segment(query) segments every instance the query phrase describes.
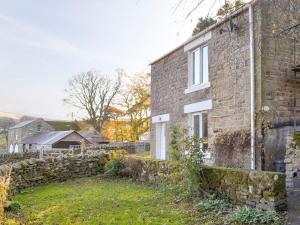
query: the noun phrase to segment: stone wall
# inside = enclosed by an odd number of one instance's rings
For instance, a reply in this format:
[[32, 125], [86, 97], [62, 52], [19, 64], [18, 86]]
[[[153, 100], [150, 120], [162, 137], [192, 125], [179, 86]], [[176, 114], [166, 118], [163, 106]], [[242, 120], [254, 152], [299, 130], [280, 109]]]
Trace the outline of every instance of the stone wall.
[[292, 136], [289, 136], [287, 140], [287, 147], [284, 163], [285, 161], [286, 167], [286, 187], [289, 189], [296, 188], [300, 188], [300, 146], [296, 146], [296, 145], [293, 141], [293, 140]]
[[100, 150], [117, 150], [122, 149], [126, 150], [126, 152], [130, 154], [135, 153], [142, 153], [148, 151], [150, 151], [150, 143], [145, 141], [143, 142], [114, 142], [107, 144], [100, 144], [96, 145], [88, 146], [84, 149], [87, 151]]
[[[108, 155], [103, 153], [91, 155], [79, 155], [72, 157], [61, 157], [41, 159], [30, 159], [18, 162], [11, 164], [10, 187], [10, 193], [12, 194], [17, 193], [23, 189], [46, 183], [58, 181], [63, 181], [69, 179], [87, 176], [92, 176], [100, 174], [104, 172], [104, 166], [108, 159]], [[8, 166], [3, 164], [0, 168], [0, 176], [7, 174]]]
[[8, 198], [26, 188], [58, 181], [59, 182], [70, 179], [88, 176], [95, 176], [104, 172], [104, 166], [109, 158], [108, 154], [102, 152], [94, 153], [93, 154], [83, 155], [79, 155], [72, 157], [61, 157], [41, 159], [36, 159], [34, 158], [25, 160], [18, 162], [6, 164], [0, 166], [0, 225], [4, 217], [4, 208]]
[[24, 160], [26, 159], [35, 158], [39, 158], [39, 153], [35, 152], [30, 152], [26, 153], [8, 153], [0, 154], [0, 165], [6, 163], [11, 163]]
[[[204, 166], [202, 173], [203, 175], [203, 184], [201, 184], [201, 188], [211, 192], [220, 191], [224, 191], [234, 200], [238, 203], [246, 204], [267, 210], [270, 209], [279, 209], [281, 210], [286, 208], [286, 202], [285, 175], [280, 173], [237, 169], [233, 169], [221, 167], [216, 167]], [[145, 159], [129, 157], [125, 159], [125, 173], [133, 176], [142, 181], [158, 181], [160, 182], [166, 179], [175, 173], [179, 174], [182, 170], [180, 164], [173, 161], [164, 161], [149, 159]]]

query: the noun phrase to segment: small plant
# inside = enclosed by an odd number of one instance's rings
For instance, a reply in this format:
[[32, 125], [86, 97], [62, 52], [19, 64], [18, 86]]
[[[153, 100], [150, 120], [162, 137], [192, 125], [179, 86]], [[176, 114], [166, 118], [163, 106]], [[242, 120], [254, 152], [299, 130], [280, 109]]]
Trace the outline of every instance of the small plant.
[[280, 225], [282, 224], [282, 220], [274, 210], [266, 211], [266, 212], [256, 208], [244, 207], [242, 207], [234, 213], [229, 216], [228, 219], [231, 224], [238, 225]]
[[185, 137], [187, 133], [187, 130], [183, 128], [176, 126], [177, 127], [173, 127], [170, 136], [171, 136], [170, 151], [169, 155], [171, 160], [173, 160], [177, 161], [181, 159], [184, 153], [184, 149]]
[[11, 202], [6, 209], [7, 212], [11, 212], [15, 213], [20, 211], [21, 210], [21, 206], [20, 203], [16, 202]]
[[228, 195], [224, 192], [220, 192], [218, 191], [212, 196], [203, 200], [198, 203], [197, 207], [199, 211], [205, 211], [209, 212], [212, 211], [221, 212], [221, 211], [232, 207], [232, 201]]
[[108, 176], [112, 176], [113, 177], [118, 176], [123, 167], [123, 162], [121, 158], [116, 158], [118, 159], [113, 159], [108, 162], [107, 163], [105, 166], [104, 170], [105, 172], [104, 174]]

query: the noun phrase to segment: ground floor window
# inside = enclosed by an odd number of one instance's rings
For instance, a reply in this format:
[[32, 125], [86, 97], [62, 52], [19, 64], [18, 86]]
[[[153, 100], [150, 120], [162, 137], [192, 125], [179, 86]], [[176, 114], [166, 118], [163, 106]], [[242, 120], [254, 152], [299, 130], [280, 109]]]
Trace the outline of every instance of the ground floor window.
[[[208, 116], [207, 112], [198, 112], [192, 114], [192, 135], [201, 139], [203, 140], [200, 140], [205, 142], [204, 143], [202, 142], [198, 147], [204, 151], [205, 151], [205, 153], [208, 148], [208, 141], [207, 143], [208, 131]], [[204, 140], [202, 138], [206, 139], [206, 140]]]
[[192, 114], [192, 131], [193, 131], [192, 135], [193, 135], [200, 138], [207, 138], [208, 136], [208, 114], [205, 112], [200, 112]]

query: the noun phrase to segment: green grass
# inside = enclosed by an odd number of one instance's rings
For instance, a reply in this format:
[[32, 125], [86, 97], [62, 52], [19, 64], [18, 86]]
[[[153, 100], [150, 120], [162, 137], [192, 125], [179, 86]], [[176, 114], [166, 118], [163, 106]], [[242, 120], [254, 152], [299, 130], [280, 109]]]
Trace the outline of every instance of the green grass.
[[162, 224], [194, 224], [186, 203], [174, 203], [174, 197], [165, 193], [157, 191], [148, 186], [136, 184], [126, 180], [108, 180], [97, 177], [91, 178], [83, 178], [61, 183], [55, 183], [26, 190], [24, 193], [16, 195], [14, 201], [21, 203], [21, 209], [18, 214], [8, 213], [8, 218], [15, 219], [27, 224], [49, 224], [70, 225], [93, 224], [97, 225], [104, 224], [126, 225], [135, 224], [153, 224], [157, 225]]

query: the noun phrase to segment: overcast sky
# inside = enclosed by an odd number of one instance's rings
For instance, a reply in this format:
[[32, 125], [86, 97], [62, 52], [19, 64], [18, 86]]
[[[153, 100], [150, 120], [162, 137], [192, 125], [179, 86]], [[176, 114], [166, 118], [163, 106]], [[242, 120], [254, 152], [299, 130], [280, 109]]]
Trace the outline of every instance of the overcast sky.
[[129, 75], [149, 70], [148, 63], [180, 44], [190, 36], [199, 16], [205, 16], [214, 2], [213, 9], [219, 7], [223, 0], [205, 0], [203, 5], [186, 20], [185, 17], [199, 0], [185, 0], [174, 13], [175, 8], [180, 0], [29, 0], [0, 0], [0, 111], [10, 112], [57, 119], [71, 119], [67, 116], [73, 110], [62, 103], [63, 91], [68, 79], [74, 74], [91, 69], [96, 69], [113, 77], [117, 68], [123, 68]]

